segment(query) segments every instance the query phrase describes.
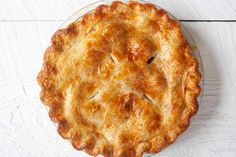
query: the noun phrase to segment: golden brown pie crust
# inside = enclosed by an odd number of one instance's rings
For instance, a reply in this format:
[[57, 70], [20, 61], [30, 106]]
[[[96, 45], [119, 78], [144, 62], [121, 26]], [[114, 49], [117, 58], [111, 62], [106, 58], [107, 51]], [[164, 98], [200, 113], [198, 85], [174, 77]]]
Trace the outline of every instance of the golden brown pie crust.
[[64, 29], [57, 31], [52, 38], [52, 45], [45, 51], [43, 67], [37, 78], [41, 88], [41, 100], [49, 109], [49, 114], [52, 120], [58, 124], [58, 131], [61, 136], [70, 140], [74, 147], [79, 150], [83, 150], [89, 154], [95, 156], [99, 154], [109, 157], [140, 157], [144, 152], [151, 153], [156, 153], [176, 140], [177, 136], [183, 132], [189, 125], [190, 118], [197, 112], [198, 107], [196, 99], [200, 92], [200, 77], [197, 60], [191, 55], [189, 46], [181, 31], [180, 26], [175, 20], [171, 19], [165, 11], [157, 8], [151, 4], [143, 4], [136, 2], [130, 2], [126, 4], [121, 2], [113, 2], [110, 6], [106, 5], [99, 6], [92, 12], [87, 14]]

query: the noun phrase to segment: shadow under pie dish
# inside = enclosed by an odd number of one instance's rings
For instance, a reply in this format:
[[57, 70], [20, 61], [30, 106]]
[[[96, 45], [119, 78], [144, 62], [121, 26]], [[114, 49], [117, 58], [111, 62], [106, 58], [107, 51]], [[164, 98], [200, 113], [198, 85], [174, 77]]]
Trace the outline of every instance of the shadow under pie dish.
[[69, 140], [76, 149], [84, 151], [91, 155], [95, 156], [100, 154], [109, 157], [141, 157], [143, 153], [156, 153], [176, 140], [177, 136], [188, 127], [190, 119], [198, 110], [197, 97], [200, 92], [199, 82], [201, 78], [198, 68], [198, 61], [190, 52], [189, 44], [182, 34], [179, 23], [175, 20], [171, 19], [166, 11], [156, 8], [155, 5], [136, 2], [129, 2], [125, 3], [116, 1], [108, 5], [100, 5], [94, 10], [70, 24], [67, 28], [59, 30], [52, 37], [51, 44], [45, 52], [43, 66], [37, 78], [41, 89], [40, 99], [48, 107], [50, 118], [58, 124], [58, 131], [61, 136]]

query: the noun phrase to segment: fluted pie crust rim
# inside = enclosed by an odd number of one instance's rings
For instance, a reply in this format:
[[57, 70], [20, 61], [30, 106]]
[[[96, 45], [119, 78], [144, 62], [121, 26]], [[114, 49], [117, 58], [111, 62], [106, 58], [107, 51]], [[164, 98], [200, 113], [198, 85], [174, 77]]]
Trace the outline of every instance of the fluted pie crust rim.
[[190, 118], [196, 113], [198, 108], [197, 97], [201, 91], [199, 85], [201, 77], [198, 68], [198, 61], [191, 54], [189, 46], [181, 31], [180, 25], [167, 14], [164, 10], [156, 8], [154, 5], [135, 2], [124, 3], [116, 1], [109, 5], [100, 5], [93, 11], [85, 15], [81, 19], [74, 22], [64, 29], [59, 30], [52, 36], [51, 43], [44, 55], [44, 61], [42, 69], [39, 73], [37, 79], [41, 89], [40, 98], [49, 110], [50, 117], [58, 126], [58, 133], [64, 138], [69, 140], [76, 149], [84, 151], [93, 156], [101, 154], [108, 157], [141, 157], [143, 153], [156, 153], [174, 142], [177, 138], [189, 125]]

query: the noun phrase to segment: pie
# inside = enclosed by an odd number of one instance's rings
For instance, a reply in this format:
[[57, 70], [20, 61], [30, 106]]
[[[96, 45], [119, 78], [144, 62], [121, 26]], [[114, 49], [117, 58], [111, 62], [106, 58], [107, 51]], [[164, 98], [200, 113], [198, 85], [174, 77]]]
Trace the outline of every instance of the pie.
[[140, 157], [145, 153], [156, 153], [176, 140], [177, 136], [183, 132], [189, 125], [190, 118], [196, 113], [198, 108], [197, 97], [200, 92], [199, 82], [201, 77], [198, 68], [198, 62], [191, 53], [189, 45], [183, 35], [179, 23], [169, 17], [167, 12], [152, 5], [135, 2], [124, 3], [116, 1], [109, 5], [101, 5], [91, 12], [71, 24], [67, 28], [59, 30], [53, 35], [50, 46], [45, 53], [43, 66], [37, 79], [41, 88], [41, 100], [48, 107], [50, 118], [58, 124], [58, 132], [64, 138], [69, 140], [76, 149], [84, 151], [93, 156], [102, 155], [109, 157]]

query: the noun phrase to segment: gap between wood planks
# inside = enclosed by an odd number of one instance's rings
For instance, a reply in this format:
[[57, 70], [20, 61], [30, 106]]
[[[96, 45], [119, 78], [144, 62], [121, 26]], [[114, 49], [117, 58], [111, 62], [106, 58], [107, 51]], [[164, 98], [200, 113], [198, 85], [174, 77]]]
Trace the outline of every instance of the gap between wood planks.
[[[65, 20], [0, 20], [0, 22], [62, 22]], [[183, 22], [236, 22], [236, 20], [183, 20], [181, 19], [178, 21]]]
[[236, 22], [236, 20], [178, 20], [181, 22]]

